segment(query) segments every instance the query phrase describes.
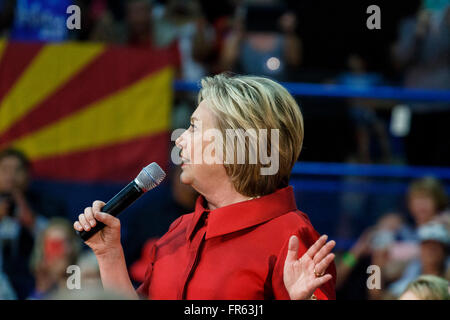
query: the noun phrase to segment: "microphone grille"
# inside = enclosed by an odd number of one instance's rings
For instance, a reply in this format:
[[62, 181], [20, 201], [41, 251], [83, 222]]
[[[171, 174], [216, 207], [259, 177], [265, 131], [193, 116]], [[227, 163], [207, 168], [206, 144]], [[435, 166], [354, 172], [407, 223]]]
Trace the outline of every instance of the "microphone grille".
[[136, 178], [138, 185], [147, 191], [152, 189], [159, 185], [164, 179], [166, 175], [165, 173], [160, 167], [157, 163], [154, 162], [150, 164], [143, 168]]

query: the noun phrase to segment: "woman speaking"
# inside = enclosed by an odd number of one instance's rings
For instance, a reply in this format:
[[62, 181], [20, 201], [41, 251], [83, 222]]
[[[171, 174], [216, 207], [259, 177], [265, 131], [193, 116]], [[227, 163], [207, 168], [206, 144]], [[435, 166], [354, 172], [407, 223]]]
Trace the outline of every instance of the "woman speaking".
[[176, 141], [182, 163], [181, 182], [190, 185], [200, 193], [193, 213], [183, 215], [172, 223], [167, 233], [156, 242], [151, 251], [151, 259], [142, 285], [135, 291], [129, 278], [120, 239], [120, 220], [100, 210], [105, 202], [95, 201], [91, 207], [87, 207], [74, 224], [74, 229], [89, 231], [99, 221], [105, 224], [105, 228], [85, 242], [96, 253], [104, 288], [114, 290], [130, 296], [157, 299], [335, 299], [335, 268], [331, 251], [335, 241], [327, 242], [326, 236], [319, 237], [306, 215], [297, 209], [292, 187], [288, 185], [291, 170], [299, 156], [303, 140], [303, 120], [298, 105], [284, 87], [269, 79], [250, 76], [230, 76], [221, 74], [202, 79], [198, 105], [191, 118], [191, 125]]

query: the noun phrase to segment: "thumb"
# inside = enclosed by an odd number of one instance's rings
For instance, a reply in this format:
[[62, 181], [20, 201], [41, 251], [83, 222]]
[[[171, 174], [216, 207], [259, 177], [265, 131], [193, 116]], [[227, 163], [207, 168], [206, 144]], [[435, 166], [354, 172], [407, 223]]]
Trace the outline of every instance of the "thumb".
[[116, 228], [120, 226], [120, 222], [119, 219], [107, 213], [98, 211], [94, 213], [94, 215], [95, 219], [103, 223], [107, 226], [114, 228]]
[[297, 260], [298, 259], [299, 241], [298, 237], [294, 235], [292, 236], [291, 236], [289, 241], [288, 250], [286, 258], [286, 262], [293, 262]]

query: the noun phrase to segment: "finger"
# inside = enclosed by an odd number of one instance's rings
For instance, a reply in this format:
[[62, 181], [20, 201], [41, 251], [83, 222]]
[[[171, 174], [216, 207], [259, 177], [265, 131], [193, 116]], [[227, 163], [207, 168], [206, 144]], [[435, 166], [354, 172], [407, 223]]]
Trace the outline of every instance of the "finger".
[[318, 263], [331, 252], [335, 245], [336, 244], [335, 241], [331, 240], [322, 247], [315, 255], [313, 260], [316, 265]]
[[293, 262], [297, 260], [298, 258], [299, 243], [299, 239], [294, 235], [290, 237], [289, 241], [288, 250], [285, 262]]
[[315, 279], [314, 282], [314, 286], [317, 288], [321, 287], [321, 286], [333, 278], [332, 277], [330, 274], [327, 274], [323, 276]]
[[328, 238], [328, 236], [327, 235], [323, 235], [310, 247], [306, 253], [312, 260], [316, 254], [322, 247], [326, 242]]
[[97, 201], [94, 201], [92, 207], [93, 213], [98, 212], [100, 212], [103, 207], [105, 206], [105, 202], [99, 200], [95, 200]]
[[117, 218], [107, 213], [101, 212], [95, 212], [94, 215], [95, 219], [96, 219], [101, 222], [108, 226], [113, 228], [117, 228], [120, 227], [120, 220]]
[[94, 215], [92, 209], [92, 207], [86, 207], [84, 211], [84, 215], [86, 219], [92, 228], [93, 227], [96, 225], [96, 220], [95, 222]]
[[317, 264], [315, 266], [315, 271], [319, 274], [325, 273], [327, 269], [333, 260], [334, 260], [335, 256], [333, 253], [330, 253], [321, 261]]
[[78, 218], [79, 221], [81, 225], [85, 231], [89, 231], [91, 229], [90, 225], [87, 221], [84, 215], [85, 214], [80, 214]]
[[79, 222], [80, 221], [75, 221], [74, 224], [74, 229], [78, 231], [83, 231], [83, 228]]

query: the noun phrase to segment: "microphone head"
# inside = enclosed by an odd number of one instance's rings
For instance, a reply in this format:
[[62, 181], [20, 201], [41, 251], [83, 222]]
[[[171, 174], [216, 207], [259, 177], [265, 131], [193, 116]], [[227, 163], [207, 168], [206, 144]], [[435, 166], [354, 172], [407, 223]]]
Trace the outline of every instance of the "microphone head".
[[151, 190], [157, 186], [162, 182], [166, 175], [164, 171], [160, 167], [157, 163], [154, 162], [143, 168], [136, 178], [135, 181], [138, 186], [145, 191]]

